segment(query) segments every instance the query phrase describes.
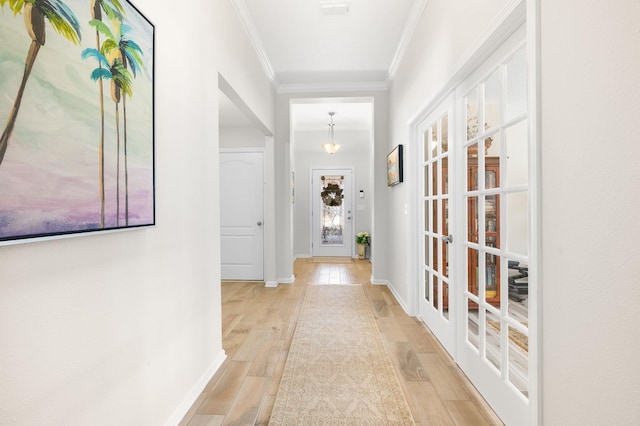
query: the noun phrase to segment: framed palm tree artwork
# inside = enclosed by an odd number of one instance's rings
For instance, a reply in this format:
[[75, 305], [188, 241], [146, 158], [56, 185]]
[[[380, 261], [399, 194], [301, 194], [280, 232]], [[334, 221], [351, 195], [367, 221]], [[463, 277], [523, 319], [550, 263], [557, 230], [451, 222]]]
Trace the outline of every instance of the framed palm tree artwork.
[[134, 5], [125, 0], [0, 0], [0, 174], [0, 245], [37, 239], [155, 225], [154, 116], [154, 26]]

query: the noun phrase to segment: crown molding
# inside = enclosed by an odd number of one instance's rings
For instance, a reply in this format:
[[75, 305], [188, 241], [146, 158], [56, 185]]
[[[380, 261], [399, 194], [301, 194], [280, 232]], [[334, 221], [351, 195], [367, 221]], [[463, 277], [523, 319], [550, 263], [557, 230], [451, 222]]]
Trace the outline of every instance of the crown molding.
[[264, 70], [267, 77], [270, 81], [273, 87], [277, 88], [278, 84], [276, 80], [275, 73], [266, 53], [261, 39], [244, 1], [245, 0], [229, 0], [239, 19], [249, 39], [257, 54], [259, 60]]
[[413, 5], [404, 28], [403, 34], [401, 38], [389, 68], [387, 79], [385, 82], [387, 86], [390, 86], [392, 81], [393, 80], [404, 57], [407, 48], [414, 34], [415, 30], [429, 0], [414, 0]]
[[370, 82], [358, 82], [336, 83], [312, 83], [280, 84], [277, 89], [277, 93], [316, 93], [339, 92], [377, 91], [385, 91], [389, 89], [388, 85], [382, 81], [374, 81]]

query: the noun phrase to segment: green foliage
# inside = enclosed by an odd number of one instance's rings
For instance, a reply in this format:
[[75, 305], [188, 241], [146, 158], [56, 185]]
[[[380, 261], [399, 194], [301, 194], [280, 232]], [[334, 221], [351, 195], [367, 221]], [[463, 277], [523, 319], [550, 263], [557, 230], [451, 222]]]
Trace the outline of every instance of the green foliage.
[[73, 11], [61, 0], [0, 0], [0, 6], [4, 7], [7, 3], [16, 16], [22, 13], [26, 4], [30, 3], [45, 16], [55, 31], [75, 44], [79, 44], [81, 40], [81, 36], [80, 25]]
[[356, 235], [356, 242], [359, 244], [369, 244], [370, 240], [370, 236], [369, 235], [367, 232], [361, 232]]

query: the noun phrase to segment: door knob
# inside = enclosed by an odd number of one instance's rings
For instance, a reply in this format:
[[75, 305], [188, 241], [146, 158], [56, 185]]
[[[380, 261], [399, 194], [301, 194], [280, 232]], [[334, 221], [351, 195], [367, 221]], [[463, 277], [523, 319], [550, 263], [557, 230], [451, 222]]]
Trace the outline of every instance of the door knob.
[[258, 221], [257, 224], [258, 226], [262, 226], [262, 222], [260, 221]]
[[442, 241], [447, 243], [451, 243], [453, 242], [453, 238], [452, 235], [448, 235], [446, 236], [442, 236], [441, 239]]

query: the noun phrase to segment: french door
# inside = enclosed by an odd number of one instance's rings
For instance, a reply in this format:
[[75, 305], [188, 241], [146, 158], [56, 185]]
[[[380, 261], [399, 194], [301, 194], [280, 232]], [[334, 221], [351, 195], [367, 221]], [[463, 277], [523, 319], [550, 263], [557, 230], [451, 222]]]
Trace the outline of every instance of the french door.
[[451, 234], [450, 221], [453, 217], [454, 207], [450, 192], [452, 188], [450, 176], [453, 169], [453, 157], [449, 141], [453, 140], [452, 123], [453, 98], [451, 97], [434, 110], [419, 128], [418, 157], [421, 163], [419, 168], [420, 180], [420, 208], [422, 213], [419, 258], [422, 264], [420, 270], [421, 276], [418, 309], [421, 317], [448, 351], [453, 354], [454, 346], [455, 324], [451, 317], [455, 314], [455, 303], [452, 297], [455, 293], [451, 287], [454, 283], [454, 252], [451, 245], [455, 236]]
[[429, 112], [417, 127], [416, 145], [418, 178], [416, 198], [419, 202], [417, 226], [418, 256], [418, 314], [505, 423], [517, 425], [531, 425], [536, 402], [537, 376], [536, 359], [535, 322], [535, 255], [537, 243], [532, 225], [537, 214], [536, 199], [531, 189], [536, 182], [537, 158], [530, 139], [531, 129], [529, 113], [527, 51], [522, 28], [509, 37], [485, 62], [453, 88], [452, 94]]
[[311, 249], [312, 256], [338, 256], [351, 257], [353, 252], [353, 243], [354, 237], [352, 224], [354, 215], [352, 211], [353, 186], [352, 179], [353, 171], [349, 169], [312, 169], [311, 197], [312, 201]]
[[534, 213], [529, 183], [536, 177], [530, 173], [530, 154], [526, 46], [513, 37], [459, 87], [461, 118], [459, 129], [462, 137], [457, 141], [464, 163], [458, 175], [465, 177], [460, 188], [463, 210], [459, 225], [466, 230], [462, 236], [461, 256], [465, 279], [461, 301], [458, 328], [460, 338], [456, 361], [506, 424], [530, 425], [530, 386], [535, 379], [531, 369], [529, 291], [536, 284], [529, 279], [530, 255], [533, 250], [531, 219]]

